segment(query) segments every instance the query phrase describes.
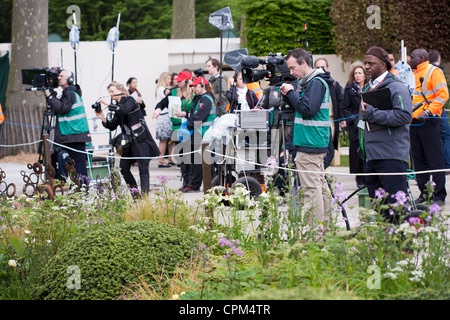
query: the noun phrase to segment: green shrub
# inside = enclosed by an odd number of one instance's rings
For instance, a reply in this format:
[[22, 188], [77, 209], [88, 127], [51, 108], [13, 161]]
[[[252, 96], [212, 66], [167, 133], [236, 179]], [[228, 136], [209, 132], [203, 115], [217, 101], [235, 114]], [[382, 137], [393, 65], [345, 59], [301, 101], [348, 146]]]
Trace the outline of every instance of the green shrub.
[[158, 276], [163, 272], [169, 274], [180, 264], [189, 258], [194, 242], [187, 234], [166, 224], [146, 221], [119, 223], [118, 224], [92, 232], [70, 243], [49, 261], [48, 266], [39, 278], [39, 283], [33, 293], [33, 299], [60, 300], [96, 300], [117, 299], [125, 288], [143, 281], [150, 285], [156, 283]]

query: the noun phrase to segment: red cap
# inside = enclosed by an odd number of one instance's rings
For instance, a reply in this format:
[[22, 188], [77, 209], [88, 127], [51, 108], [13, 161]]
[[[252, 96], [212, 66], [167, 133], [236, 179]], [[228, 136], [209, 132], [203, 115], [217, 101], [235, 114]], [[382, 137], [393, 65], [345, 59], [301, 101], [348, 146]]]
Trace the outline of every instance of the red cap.
[[193, 83], [189, 85], [192, 86], [197, 86], [195, 85], [202, 84], [207, 85], [208, 83], [208, 82], [205, 78], [201, 77], [196, 77], [193, 82]]
[[174, 80], [179, 81], [190, 80], [192, 77], [191, 73], [187, 71], [181, 71], [174, 79]]

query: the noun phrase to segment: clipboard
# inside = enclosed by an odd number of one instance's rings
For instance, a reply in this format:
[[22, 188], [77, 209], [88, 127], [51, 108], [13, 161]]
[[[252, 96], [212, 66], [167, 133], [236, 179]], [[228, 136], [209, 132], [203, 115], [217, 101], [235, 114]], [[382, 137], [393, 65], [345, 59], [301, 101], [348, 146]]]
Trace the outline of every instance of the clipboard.
[[[391, 94], [389, 88], [383, 88], [383, 89], [362, 93], [362, 97], [363, 101], [371, 106], [380, 110], [392, 110], [393, 108], [391, 98]], [[378, 125], [380, 124], [366, 122], [367, 128], [369, 132], [372, 132], [389, 127], [384, 125]]]
[[389, 88], [384, 88], [382, 89], [368, 92], [362, 93], [362, 97], [364, 102], [367, 103], [380, 110], [392, 110], [393, 108], [391, 98], [391, 94]]
[[168, 96], [168, 102], [169, 100], [168, 108], [168, 112], [170, 117], [177, 118], [181, 118], [175, 115], [175, 111], [181, 111], [181, 107], [182, 105], [180, 97], [176, 96]]

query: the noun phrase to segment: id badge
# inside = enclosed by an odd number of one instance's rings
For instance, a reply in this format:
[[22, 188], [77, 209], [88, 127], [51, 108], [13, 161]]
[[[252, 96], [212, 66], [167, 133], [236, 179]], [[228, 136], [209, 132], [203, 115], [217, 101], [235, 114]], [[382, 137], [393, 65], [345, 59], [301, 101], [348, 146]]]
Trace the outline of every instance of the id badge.
[[363, 130], [365, 130], [365, 123], [364, 121], [360, 119], [357, 126], [359, 126], [357, 127]]

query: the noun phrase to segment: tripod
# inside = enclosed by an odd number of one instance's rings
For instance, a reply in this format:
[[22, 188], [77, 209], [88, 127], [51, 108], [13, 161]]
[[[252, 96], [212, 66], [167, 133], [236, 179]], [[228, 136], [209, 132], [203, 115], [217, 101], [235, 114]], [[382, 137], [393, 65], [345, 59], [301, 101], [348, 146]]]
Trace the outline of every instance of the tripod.
[[54, 129], [56, 124], [56, 120], [55, 113], [50, 107], [48, 103], [48, 97], [46, 97], [46, 108], [44, 112], [43, 117], [41, 129], [41, 141], [38, 148], [39, 158], [38, 162], [42, 165], [44, 161], [43, 156], [43, 142], [44, 134], [50, 135], [50, 139], [53, 139], [54, 133]]

